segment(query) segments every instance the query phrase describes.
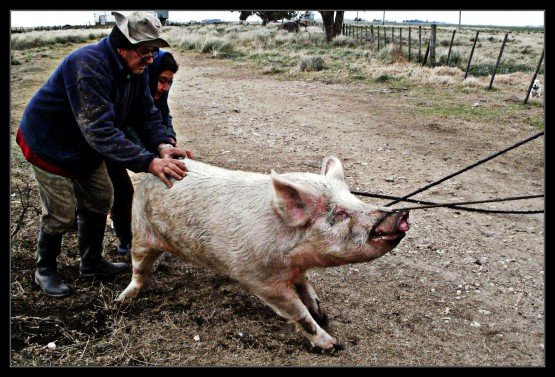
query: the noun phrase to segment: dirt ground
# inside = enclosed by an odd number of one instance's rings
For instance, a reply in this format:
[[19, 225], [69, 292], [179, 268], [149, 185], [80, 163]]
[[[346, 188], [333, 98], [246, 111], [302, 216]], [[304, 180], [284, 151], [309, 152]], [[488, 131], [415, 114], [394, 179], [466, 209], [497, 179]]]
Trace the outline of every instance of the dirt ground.
[[[65, 282], [77, 292], [63, 299], [49, 298], [33, 283], [40, 204], [30, 169], [16, 156], [12, 161], [12, 230], [27, 199], [19, 191], [29, 188], [29, 205], [21, 229], [11, 241], [11, 365], [212, 366], [545, 366], [545, 303], [544, 214], [487, 214], [442, 208], [411, 211], [411, 229], [395, 251], [373, 262], [311, 271], [309, 275], [330, 318], [328, 332], [346, 345], [344, 350], [332, 353], [314, 350], [294, 328], [235, 282], [174, 258], [162, 257], [150, 283], [130, 305], [118, 306], [113, 300], [130, 281], [130, 272], [112, 281], [91, 281], [79, 277], [76, 234], [66, 235], [59, 268]], [[343, 161], [350, 190], [401, 197], [539, 132], [525, 122], [538, 107], [526, 107], [501, 119], [478, 121], [474, 118], [427, 115], [416, 110], [446, 99], [439, 93], [427, 98], [418, 89], [396, 90], [389, 84], [332, 84], [308, 81], [283, 81], [222, 60], [175, 52], [180, 66], [169, 99], [180, 146], [192, 150], [196, 158], [225, 168], [261, 172], [317, 171], [324, 156], [336, 155]], [[544, 193], [544, 140], [543, 136], [415, 196], [414, 199], [448, 203]], [[12, 67], [12, 87], [21, 91], [12, 95], [12, 130], [26, 102], [44, 78], [27, 65]], [[448, 98], [470, 108], [477, 102], [486, 107], [502, 107], [521, 98], [523, 94], [481, 91], [473, 93], [460, 92]], [[544, 209], [543, 199], [484, 204], [480, 208], [508, 210]], [[115, 254], [116, 239], [108, 225], [104, 251], [112, 261], [127, 259]], [[58, 58], [44, 58], [42, 70], [54, 69]], [[390, 200], [361, 198], [382, 206]], [[21, 82], [23, 73], [31, 82]]]

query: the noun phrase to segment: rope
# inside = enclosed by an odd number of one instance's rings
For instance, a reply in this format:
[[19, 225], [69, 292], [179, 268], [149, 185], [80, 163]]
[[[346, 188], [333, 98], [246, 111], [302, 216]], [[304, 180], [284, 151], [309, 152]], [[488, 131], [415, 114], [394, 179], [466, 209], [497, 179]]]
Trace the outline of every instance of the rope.
[[[460, 205], [472, 204], [485, 203], [506, 201], [519, 200], [535, 198], [544, 197], [543, 193], [538, 195], [532, 195], [517, 197], [512, 197], [495, 199], [475, 201], [460, 202], [452, 203], [439, 203], [428, 205], [409, 207], [401, 208], [397, 208], [393, 210], [396, 212], [405, 210], [422, 209], [437, 207], [450, 207]], [[544, 213], [544, 210], [535, 210], [531, 211], [522, 211], [518, 213]]]
[[538, 137], [544, 135], [544, 130], [530, 137], [492, 155], [462, 169], [411, 193], [401, 198], [390, 196], [352, 191], [350, 192], [356, 195], [388, 199], [395, 199], [384, 206], [387, 207], [402, 201], [416, 203], [426, 205], [411, 207], [407, 207], [393, 210], [396, 212], [404, 210], [433, 208], [436, 207], [445, 207], [467, 211], [487, 213], [520, 214], [527, 214], [544, 213], [544, 210], [515, 211], [495, 210], [490, 210], [467, 207], [461, 207], [461, 205], [495, 202], [526, 199], [542, 197], [545, 195], [533, 195], [487, 200], [452, 203], [437, 203], [418, 200], [408, 199], [409, 198], [466, 171], [490, 160]]
[[[533, 195], [518, 197], [514, 197], [502, 199], [497, 199], [481, 201], [452, 203], [438, 203], [421, 200], [407, 199], [401, 201], [427, 205], [426, 206], [412, 207], [407, 207], [399, 209], [395, 209], [395, 211], [415, 209], [421, 209], [437, 207], [446, 207], [463, 211], [484, 213], [499, 214], [531, 214], [544, 213], [544, 210], [494, 210], [459, 206], [463, 204], [472, 204], [510, 200], [518, 200], [542, 197], [545, 195], [541, 194], [542, 195]], [[351, 193], [357, 195], [385, 199], [401, 199], [393, 196], [352, 191]]]
[[449, 179], [468, 170], [488, 161], [489, 160], [509, 151], [544, 134], [544, 130], [535, 135], [513, 145], [486, 158], [481, 160], [458, 171], [439, 180], [428, 185], [405, 196], [397, 199], [385, 205], [386, 207], [390, 206], [415, 195]]

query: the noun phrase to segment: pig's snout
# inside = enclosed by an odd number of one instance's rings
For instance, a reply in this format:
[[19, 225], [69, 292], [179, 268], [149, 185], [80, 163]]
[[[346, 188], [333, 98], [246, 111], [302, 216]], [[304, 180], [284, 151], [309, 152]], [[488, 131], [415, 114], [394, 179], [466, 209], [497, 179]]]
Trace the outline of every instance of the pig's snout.
[[385, 214], [372, 229], [370, 233], [370, 240], [380, 240], [394, 242], [398, 242], [405, 236], [405, 232], [409, 230], [410, 226], [408, 221], [409, 217], [409, 211], [404, 211], [400, 212]]
[[409, 217], [409, 211], [405, 211], [401, 212], [397, 222], [397, 227], [399, 231], [404, 232], [408, 231], [410, 229], [410, 225], [408, 221]]

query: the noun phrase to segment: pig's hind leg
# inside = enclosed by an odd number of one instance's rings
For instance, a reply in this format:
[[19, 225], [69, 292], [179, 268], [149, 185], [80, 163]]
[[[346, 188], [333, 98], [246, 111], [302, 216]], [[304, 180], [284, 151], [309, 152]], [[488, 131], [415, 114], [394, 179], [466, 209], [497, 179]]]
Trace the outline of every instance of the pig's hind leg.
[[130, 283], [124, 291], [120, 294], [116, 300], [122, 302], [128, 302], [138, 294], [142, 288], [148, 281], [150, 277], [154, 263], [161, 255], [162, 251], [148, 247], [139, 246], [134, 244], [132, 247], [132, 251], [131, 255], [132, 259], [132, 266], [133, 270], [132, 279]]
[[295, 287], [300, 298], [303, 303], [307, 308], [309, 312], [313, 318], [321, 327], [326, 328], [328, 324], [328, 320], [327, 316], [325, 312], [321, 307], [320, 302], [314, 289], [310, 282], [304, 276], [301, 280], [295, 283]]

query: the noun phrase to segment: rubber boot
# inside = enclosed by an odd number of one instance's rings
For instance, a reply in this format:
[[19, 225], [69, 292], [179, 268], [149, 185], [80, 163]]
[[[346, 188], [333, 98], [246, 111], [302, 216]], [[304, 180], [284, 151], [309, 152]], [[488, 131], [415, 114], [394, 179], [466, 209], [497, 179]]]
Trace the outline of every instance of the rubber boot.
[[129, 221], [113, 220], [113, 224], [116, 235], [119, 241], [119, 244], [117, 250], [118, 254], [122, 255], [126, 255], [130, 253], [131, 249], [132, 241], [132, 234], [131, 225]]
[[63, 297], [72, 293], [72, 290], [66, 285], [62, 281], [57, 271], [57, 264], [56, 259], [60, 253], [61, 249], [62, 235], [55, 235], [47, 234], [40, 229], [38, 239], [38, 252], [37, 269], [35, 273], [35, 281], [47, 295], [54, 297]]
[[78, 240], [81, 260], [80, 265], [80, 276], [87, 277], [112, 278], [119, 274], [127, 271], [130, 266], [126, 263], [110, 263], [101, 255], [107, 216], [105, 215], [97, 214], [87, 210], [79, 210], [79, 219]]

